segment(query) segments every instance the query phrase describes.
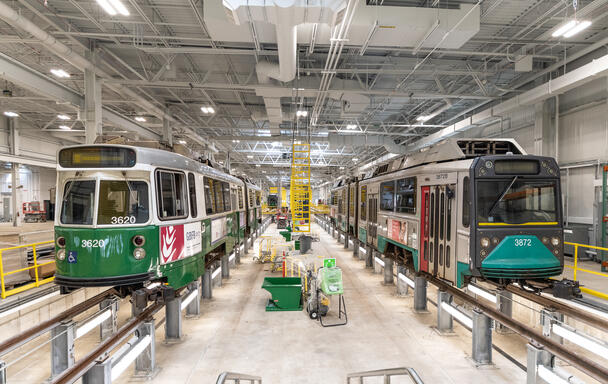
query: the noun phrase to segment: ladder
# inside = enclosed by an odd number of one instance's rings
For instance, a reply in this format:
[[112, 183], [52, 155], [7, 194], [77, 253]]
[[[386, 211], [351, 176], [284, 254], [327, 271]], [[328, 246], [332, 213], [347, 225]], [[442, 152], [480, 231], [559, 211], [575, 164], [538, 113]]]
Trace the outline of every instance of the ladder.
[[311, 164], [310, 155], [310, 143], [301, 143], [294, 142], [292, 149], [291, 176], [290, 181], [290, 201], [292, 216], [292, 232], [310, 232], [311, 228], [310, 215], [310, 202], [312, 195], [310, 183]]

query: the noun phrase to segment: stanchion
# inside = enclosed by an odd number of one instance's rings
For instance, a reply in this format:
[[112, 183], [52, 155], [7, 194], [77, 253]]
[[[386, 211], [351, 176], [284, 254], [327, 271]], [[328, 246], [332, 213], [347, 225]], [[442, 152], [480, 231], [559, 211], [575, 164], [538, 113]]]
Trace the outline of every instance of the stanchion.
[[449, 334], [453, 333], [453, 319], [451, 314], [443, 308], [443, 303], [451, 304], [452, 300], [452, 295], [445, 291], [438, 290], [437, 309], [437, 331], [442, 334]]
[[427, 281], [422, 277], [416, 275], [415, 280], [414, 299], [414, 311], [420, 313], [428, 313], [427, 304]]
[[406, 281], [405, 281], [401, 278], [399, 278], [399, 275], [407, 276], [407, 269], [403, 266], [399, 265], [397, 269], [398, 278], [397, 279], [397, 294], [400, 296], [405, 296], [408, 294], [409, 290], [409, 286]]
[[73, 366], [75, 361], [74, 354], [75, 326], [73, 320], [68, 320], [61, 323], [52, 329], [51, 334], [51, 377], [55, 377], [60, 374], [69, 367]]
[[385, 257], [383, 261], [384, 261], [384, 284], [387, 285], [391, 285], [394, 283], [393, 268], [394, 263], [392, 259], [388, 257]]
[[370, 268], [368, 269], [374, 268], [374, 252], [372, 247], [370, 246], [372, 245], [367, 245], [366, 248], [366, 254], [365, 252], [366, 259], [365, 257], [366, 265], [365, 263], [366, 268]]
[[202, 297], [206, 299], [211, 299], [212, 297], [213, 284], [212, 281], [212, 272], [213, 272], [212, 268], [208, 267], [207, 267], [202, 277]]
[[229, 256], [228, 254], [224, 254], [221, 259], [221, 274], [222, 279], [229, 279], [230, 277], [230, 265]]
[[182, 318], [181, 307], [182, 297], [176, 297], [171, 300], [167, 301], [165, 305], [165, 342], [176, 342], [181, 341], [182, 337]]
[[487, 365], [492, 364], [492, 338], [491, 319], [476, 308], [473, 311], [472, 345], [472, 358], [475, 363], [479, 365]]

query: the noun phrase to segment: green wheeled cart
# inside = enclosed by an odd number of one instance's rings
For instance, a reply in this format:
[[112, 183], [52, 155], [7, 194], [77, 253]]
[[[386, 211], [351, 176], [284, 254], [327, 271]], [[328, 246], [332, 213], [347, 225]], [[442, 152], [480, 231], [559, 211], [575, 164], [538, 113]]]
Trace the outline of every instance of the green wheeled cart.
[[302, 281], [300, 277], [265, 277], [262, 288], [270, 292], [271, 296], [266, 307], [266, 311], [298, 311], [302, 310]]

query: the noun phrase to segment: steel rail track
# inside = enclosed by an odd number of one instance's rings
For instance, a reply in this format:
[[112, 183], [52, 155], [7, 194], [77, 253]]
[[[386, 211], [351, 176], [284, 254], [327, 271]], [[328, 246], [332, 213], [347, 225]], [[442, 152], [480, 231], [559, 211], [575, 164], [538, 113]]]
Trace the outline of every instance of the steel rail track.
[[105, 341], [98, 345], [94, 350], [90, 352], [84, 357], [78, 361], [71, 367], [67, 369], [51, 381], [51, 384], [62, 384], [73, 383], [85, 374], [91, 367], [95, 365], [96, 361], [101, 358], [119, 345], [127, 335], [135, 331], [139, 325], [149, 319], [159, 310], [164, 306], [164, 303], [157, 302], [146, 308], [142, 313], [131, 319], [124, 325], [113, 335]]
[[97, 295], [74, 306], [59, 314], [31, 328], [0, 343], [0, 356], [10, 352], [15, 349], [33, 339], [49, 331], [63, 321], [72, 318], [96, 305], [100, 304], [105, 299], [118, 293], [112, 288], [100, 293]]
[[425, 278], [440, 289], [445, 291], [480, 309], [489, 317], [499, 322], [524, 337], [543, 346], [549, 352], [579, 369], [586, 374], [595, 379], [601, 382], [608, 382], [608, 368], [574, 352], [569, 350], [564, 346], [529, 327], [520, 322], [509, 317], [492, 307], [479, 302], [474, 298], [460, 290], [428, 274], [424, 274]]

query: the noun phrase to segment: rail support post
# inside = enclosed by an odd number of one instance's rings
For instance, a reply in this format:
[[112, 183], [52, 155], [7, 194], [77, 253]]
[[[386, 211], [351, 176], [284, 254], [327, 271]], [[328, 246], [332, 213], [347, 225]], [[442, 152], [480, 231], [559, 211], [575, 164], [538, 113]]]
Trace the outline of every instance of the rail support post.
[[381, 257], [380, 253], [374, 250], [373, 253], [373, 260], [374, 272], [375, 274], [379, 274], [382, 273], [382, 267], [378, 261]]
[[563, 337], [559, 336], [552, 332], [552, 325], [555, 323], [564, 323], [564, 315], [554, 310], [546, 308], [542, 308], [541, 311], [540, 318], [541, 324], [543, 328], [543, 335], [552, 339], [560, 344], [563, 344]]
[[246, 255], [247, 255], [249, 247], [248, 244], [248, 237], [246, 234], [245, 237], [243, 241], [243, 254]]
[[349, 247], [349, 234], [347, 229], [344, 234], [344, 249], [348, 249]]
[[201, 293], [200, 285], [200, 281], [197, 280], [189, 285], [189, 292], [197, 291], [196, 298], [189, 303], [186, 307], [186, 317], [195, 317], [200, 315]]
[[538, 366], [541, 365], [550, 368], [554, 367], [554, 356], [543, 348], [543, 346], [530, 343], [527, 346], [527, 379], [526, 384], [530, 384], [545, 383], [538, 375]]
[[414, 311], [418, 313], [428, 313], [427, 304], [427, 280], [420, 276], [415, 276], [414, 303]]
[[385, 257], [384, 260], [385, 265], [384, 266], [384, 284], [386, 285], [390, 285], [394, 284], [393, 267], [394, 263], [393, 259], [389, 258], [390, 257]]
[[452, 301], [452, 295], [445, 291], [438, 290], [437, 309], [437, 329], [440, 333], [445, 334], [449, 334], [453, 332], [453, 320], [452, 315], [445, 310], [442, 306], [444, 302], [450, 305]]
[[52, 377], [55, 377], [65, 370], [73, 365], [75, 360], [74, 354], [75, 329], [73, 320], [69, 320], [61, 323], [52, 329], [51, 334], [51, 373]]
[[[497, 302], [496, 302], [498, 310], [510, 318], [512, 317], [512, 306], [513, 308], [512, 294], [511, 292], [503, 289], [499, 289], [496, 294]], [[510, 329], [503, 325], [497, 322], [495, 328], [497, 333], [501, 334], [505, 334], [512, 333]]]
[[[150, 379], [158, 372], [155, 357], [155, 327], [153, 319], [147, 321], [137, 328], [138, 338], [141, 339], [149, 335], [151, 339], [149, 344], [139, 355], [135, 360], [135, 372], [134, 377], [139, 378]], [[181, 319], [180, 321], [180, 337], [181, 335]], [[177, 299], [172, 301], [178, 301]]]
[[400, 265], [397, 269], [397, 293], [398, 296], [405, 296], [408, 294], [409, 290], [409, 286], [405, 281], [400, 278], [399, 277], [400, 274], [406, 276], [407, 276], [407, 270], [404, 266]]
[[0, 360], [0, 384], [7, 384], [6, 364], [6, 362], [3, 362], [5, 361]]
[[165, 307], [166, 316], [165, 319], [165, 342], [174, 342], [182, 340], [182, 318], [181, 307], [182, 297], [177, 297], [173, 299], [166, 302]]
[[365, 257], [366, 264], [366, 268], [374, 268], [374, 253], [372, 247], [369, 245], [367, 245], [366, 248], [366, 254], [365, 252], [366, 258]]
[[492, 337], [491, 322], [490, 318], [483, 313], [479, 309], [475, 308], [472, 313], [473, 314], [472, 345], [472, 358], [475, 363], [479, 365], [487, 365], [492, 364]]
[[108, 298], [103, 300], [100, 304], [100, 310], [102, 311], [108, 308], [111, 310], [111, 315], [108, 319], [103, 321], [100, 325], [100, 338], [102, 341], [113, 334], [117, 329], [117, 318], [118, 308], [119, 304], [117, 300], [113, 298]]
[[353, 257], [355, 258], [359, 258], [358, 253], [359, 255], [359, 242], [357, 238], [355, 237], [353, 237]]
[[102, 360], [98, 360], [82, 377], [82, 384], [111, 384], [112, 380], [111, 374], [112, 370], [112, 361], [111, 357], [107, 356]]
[[214, 263], [215, 267], [214, 272], [219, 268], [220, 268], [220, 272], [216, 275], [212, 282], [216, 287], [221, 287], [222, 285], [222, 276], [223, 272], [221, 271], [222, 265], [223, 264], [221, 260], [219, 261], [217, 261]]
[[207, 267], [202, 277], [202, 297], [206, 299], [211, 299], [212, 297], [212, 268], [208, 267]]
[[221, 261], [221, 278], [224, 279], [229, 279], [230, 277], [230, 267], [229, 256], [230, 255], [226, 254], [222, 256]]

